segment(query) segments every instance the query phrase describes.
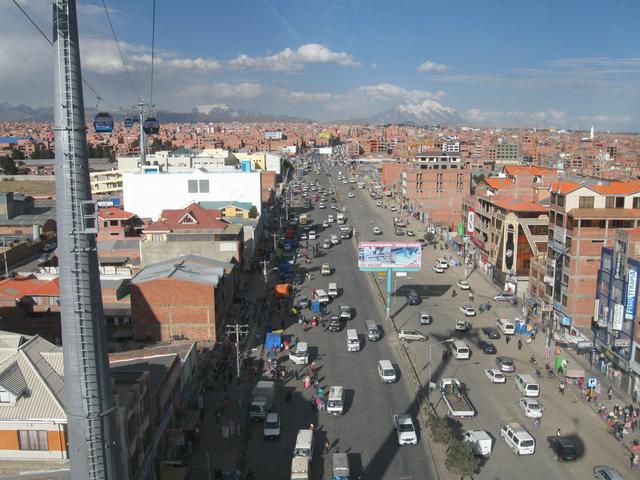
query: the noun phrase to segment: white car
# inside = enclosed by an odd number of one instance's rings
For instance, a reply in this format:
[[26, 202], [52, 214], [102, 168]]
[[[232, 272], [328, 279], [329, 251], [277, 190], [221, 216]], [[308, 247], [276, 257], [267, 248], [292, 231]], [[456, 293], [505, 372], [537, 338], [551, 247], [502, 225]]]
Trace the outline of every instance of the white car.
[[355, 196], [353, 192], [349, 192], [348, 195], [349, 198], [354, 198]]
[[470, 330], [472, 326], [470, 322], [465, 320], [458, 320], [460, 321], [456, 321], [455, 328], [456, 331], [464, 332]]
[[331, 240], [327, 238], [328, 239], [324, 239], [322, 243], [322, 247], [323, 249], [327, 249], [331, 248], [331, 244], [332, 246]]
[[332, 203], [330, 208], [334, 210], [338, 209], [337, 208], [337, 204], [333, 203]]
[[407, 414], [402, 414], [400, 415], [396, 414], [393, 419], [394, 423], [394, 427], [396, 431], [399, 445], [412, 444], [417, 444], [417, 436], [416, 432], [411, 416]]
[[397, 207], [393, 206], [391, 206], [390, 209], [390, 211], [395, 212], [397, 211]]
[[346, 320], [350, 320], [352, 317], [351, 307], [347, 305], [341, 305], [339, 308], [339, 318], [342, 319]]
[[445, 271], [446, 270], [437, 265], [434, 265], [433, 270], [437, 273], [444, 273]]
[[382, 234], [382, 230], [377, 226], [376, 225], [373, 229], [373, 234], [376, 235], [380, 235]]
[[308, 238], [307, 234], [303, 233], [301, 233], [300, 238], [300, 240], [307, 240]]
[[316, 232], [314, 230], [310, 230], [312, 231], [309, 231], [308, 236], [309, 240], [316, 240]]
[[384, 203], [380, 200], [377, 200], [376, 202], [376, 206], [381, 207], [383, 204]]
[[492, 383], [506, 383], [506, 376], [501, 372], [497, 369], [485, 369], [484, 371], [485, 375], [490, 381]]
[[322, 226], [323, 228], [327, 228], [329, 227], [329, 223], [326, 219], [325, 221], [323, 221]]
[[426, 336], [419, 332], [415, 330], [403, 330], [405, 329], [399, 331], [398, 337], [400, 340], [407, 341], [417, 341], [424, 342], [427, 338]]
[[269, 439], [278, 438], [280, 435], [280, 419], [278, 413], [272, 412], [267, 413], [264, 423], [263, 435], [265, 439]]
[[424, 312], [420, 312], [420, 325], [428, 325], [432, 323], [433, 322], [433, 318], [428, 313]]
[[318, 208], [320, 209], [324, 209], [326, 208], [324, 203], [319, 203]]
[[470, 286], [468, 282], [464, 280], [460, 280], [455, 284], [462, 290], [470, 290]]
[[544, 409], [542, 404], [538, 400], [534, 398], [523, 397], [519, 400], [518, 404], [520, 408], [523, 412], [526, 417], [533, 418], [541, 418], [543, 414]]
[[468, 305], [461, 305], [459, 308], [460, 312], [462, 313], [466, 316], [474, 316], [477, 314], [476, 313], [472, 306]]

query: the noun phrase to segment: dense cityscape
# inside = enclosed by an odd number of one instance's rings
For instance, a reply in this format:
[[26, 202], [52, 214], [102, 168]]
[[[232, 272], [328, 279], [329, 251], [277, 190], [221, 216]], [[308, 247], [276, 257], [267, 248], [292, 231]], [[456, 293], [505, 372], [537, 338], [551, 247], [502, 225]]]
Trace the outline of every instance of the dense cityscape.
[[[373, 77], [386, 67], [366, 63], [364, 51], [309, 43], [260, 57], [228, 50], [236, 58], [180, 58], [180, 49], [156, 46], [156, 6], [154, 0], [151, 51], [118, 37], [113, 25], [127, 25], [138, 6], [77, 3], [72, 0], [55, 0], [52, 40], [36, 24], [51, 20], [27, 2], [14, 2], [11, 22], [31, 22], [52, 45], [56, 71], [50, 109], [15, 83], [0, 111], [0, 478], [67, 479], [347, 480], [640, 478], [640, 321], [637, 274], [640, 269], [640, 144], [633, 96], [603, 113], [554, 97], [567, 112], [547, 103], [529, 114], [475, 108], [457, 88], [459, 111], [438, 102], [456, 102], [455, 94], [434, 89], [438, 81], [463, 82], [451, 62], [422, 61], [414, 71], [433, 76], [433, 89], [358, 80], [343, 92], [302, 92], [306, 68], [366, 69]], [[86, 53], [96, 41], [82, 32], [104, 14], [119, 55], [98, 60]], [[601, 57], [548, 61], [559, 69], [584, 64], [630, 69], [638, 59]], [[176, 70], [225, 78], [204, 90], [186, 79], [183, 91], [174, 90]], [[268, 7], [281, 29], [296, 38], [306, 38], [287, 11]], [[150, 80], [150, 100], [143, 100], [134, 86]], [[118, 95], [131, 88], [138, 98], [133, 107]], [[612, 69], [611, 82], [626, 96], [625, 84]], [[517, 84], [504, 73], [495, 73], [507, 90]], [[168, 105], [163, 111], [153, 103], [155, 64], [158, 101]], [[232, 80], [226, 72], [264, 72]], [[118, 106], [103, 101], [97, 90], [107, 90]], [[317, 115], [299, 103], [316, 102]], [[268, 85], [268, 74], [287, 79]]]

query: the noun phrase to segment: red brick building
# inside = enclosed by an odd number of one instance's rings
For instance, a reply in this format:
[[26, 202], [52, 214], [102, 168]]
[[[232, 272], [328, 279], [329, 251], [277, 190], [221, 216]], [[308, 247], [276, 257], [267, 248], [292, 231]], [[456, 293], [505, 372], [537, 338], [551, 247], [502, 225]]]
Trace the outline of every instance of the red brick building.
[[185, 339], [209, 342], [215, 342], [220, 332], [222, 321], [233, 299], [233, 294], [238, 282], [236, 265], [208, 258], [191, 255], [148, 265], [131, 279], [132, 322], [134, 339], [145, 341], [168, 341], [174, 339]]
[[119, 208], [113, 207], [99, 209], [98, 213], [99, 229], [98, 240], [120, 239], [128, 237], [134, 237], [138, 235], [138, 230], [142, 225], [142, 221], [134, 214]]

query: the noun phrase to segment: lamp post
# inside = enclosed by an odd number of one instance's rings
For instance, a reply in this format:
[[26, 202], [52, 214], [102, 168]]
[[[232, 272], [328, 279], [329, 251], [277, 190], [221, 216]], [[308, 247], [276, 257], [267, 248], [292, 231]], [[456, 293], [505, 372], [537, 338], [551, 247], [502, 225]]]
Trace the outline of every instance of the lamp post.
[[429, 348], [429, 360], [428, 381], [428, 396], [429, 398], [431, 389], [432, 369], [432, 346], [446, 343], [450, 343], [454, 341], [454, 339], [447, 339], [445, 340], [440, 342], [434, 343], [436, 344], [429, 343], [427, 344]]

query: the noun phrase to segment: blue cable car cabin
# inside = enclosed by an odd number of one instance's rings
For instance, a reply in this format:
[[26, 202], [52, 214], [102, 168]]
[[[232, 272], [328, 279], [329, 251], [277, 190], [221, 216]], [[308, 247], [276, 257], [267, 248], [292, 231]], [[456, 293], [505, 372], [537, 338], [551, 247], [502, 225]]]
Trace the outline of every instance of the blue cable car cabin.
[[126, 128], [130, 128], [133, 126], [134, 122], [133, 118], [125, 118], [124, 121], [124, 127]]
[[160, 125], [156, 117], [148, 117], [144, 120], [143, 125], [143, 129], [145, 133], [145, 134], [150, 135], [158, 134]]
[[95, 132], [100, 133], [108, 133], [112, 132], [114, 123], [112, 117], [109, 113], [105, 112], [98, 112], [94, 118], [93, 124]]

